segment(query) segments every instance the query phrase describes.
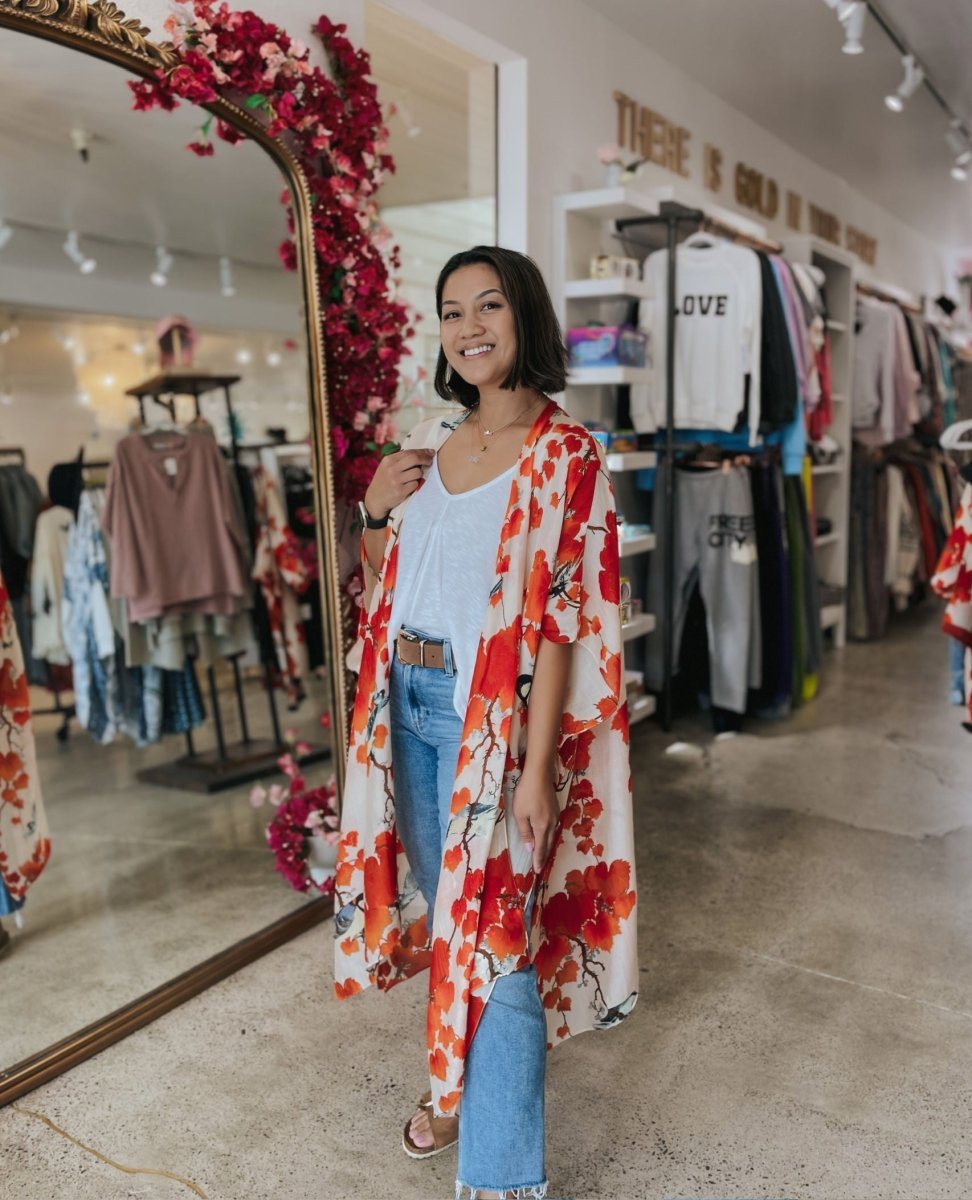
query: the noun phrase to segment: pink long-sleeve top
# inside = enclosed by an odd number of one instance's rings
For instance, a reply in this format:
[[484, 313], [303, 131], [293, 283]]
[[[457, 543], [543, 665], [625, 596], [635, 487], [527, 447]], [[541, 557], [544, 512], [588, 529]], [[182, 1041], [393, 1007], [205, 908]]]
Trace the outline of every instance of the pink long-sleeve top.
[[245, 564], [245, 535], [239, 525], [225, 463], [213, 438], [199, 433], [166, 432], [153, 435], [131, 434], [117, 445], [108, 484], [102, 524], [111, 541], [111, 595], [128, 601], [128, 619], [134, 622], [190, 613], [232, 615], [249, 589]]

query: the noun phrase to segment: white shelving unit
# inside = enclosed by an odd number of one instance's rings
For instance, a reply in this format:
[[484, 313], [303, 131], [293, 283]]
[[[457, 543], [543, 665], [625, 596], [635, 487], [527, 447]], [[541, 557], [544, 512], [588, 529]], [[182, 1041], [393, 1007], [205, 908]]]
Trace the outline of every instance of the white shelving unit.
[[[610, 236], [615, 219], [658, 214], [659, 196], [620, 186], [555, 196], [553, 214], [552, 292], [557, 313], [564, 329], [593, 319], [611, 325], [623, 319], [628, 304], [646, 297], [647, 289], [640, 280], [589, 279], [591, 257], [603, 253], [623, 254], [620, 244]], [[568, 411], [582, 420], [601, 421], [610, 429], [615, 418], [617, 386], [649, 381], [651, 372], [628, 367], [572, 368], [563, 402]], [[612, 473], [621, 511], [630, 522], [643, 521], [647, 515], [647, 500], [637, 489], [632, 473], [657, 466], [655, 452], [608, 453], [607, 466]], [[634, 597], [647, 598], [647, 556], [655, 549], [656, 536], [652, 533], [621, 540], [622, 571], [630, 580]], [[642, 663], [643, 653], [637, 643], [655, 628], [655, 615], [645, 612], [623, 626], [625, 657]], [[639, 695], [629, 703], [629, 720], [633, 724], [650, 716], [655, 710], [654, 696]]]
[[843, 250], [812, 236], [797, 236], [788, 240], [785, 251], [792, 261], [810, 263], [820, 268], [825, 274], [825, 289], [830, 312], [827, 328], [831, 346], [831, 367], [834, 419], [830, 432], [842, 448], [837, 462], [813, 467], [814, 513], [831, 521], [831, 532], [815, 539], [815, 554], [818, 580], [844, 589], [845, 599], [839, 604], [824, 606], [821, 611], [821, 626], [826, 631], [833, 631], [834, 645], [844, 646], [846, 639], [851, 456], [852, 446], [851, 408], [848, 402], [852, 383], [855, 295], [854, 280], [855, 260]]

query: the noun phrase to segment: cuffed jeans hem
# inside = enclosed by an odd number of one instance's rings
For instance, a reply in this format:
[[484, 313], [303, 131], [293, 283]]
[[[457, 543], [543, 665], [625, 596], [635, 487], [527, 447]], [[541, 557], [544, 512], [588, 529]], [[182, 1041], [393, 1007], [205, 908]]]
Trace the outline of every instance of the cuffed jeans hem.
[[493, 1184], [473, 1186], [456, 1180], [455, 1200], [479, 1200], [482, 1192], [493, 1192], [513, 1200], [543, 1200], [547, 1195], [548, 1181], [544, 1180], [540, 1183], [505, 1187]]

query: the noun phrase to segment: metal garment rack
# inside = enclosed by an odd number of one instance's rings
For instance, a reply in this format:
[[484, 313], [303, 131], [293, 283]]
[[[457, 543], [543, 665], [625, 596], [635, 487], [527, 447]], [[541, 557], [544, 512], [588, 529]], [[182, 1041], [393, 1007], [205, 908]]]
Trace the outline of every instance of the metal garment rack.
[[[241, 735], [240, 742], [230, 746], [227, 742], [214, 667], [207, 667], [207, 682], [216, 739], [215, 750], [199, 752], [195, 747], [191, 729], [185, 732], [187, 754], [175, 762], [143, 769], [137, 773], [140, 780], [182, 789], [212, 793], [257, 778], [273, 768], [286, 747], [281, 732], [271, 666], [264, 663], [264, 681], [273, 735], [272, 739], [254, 739], [250, 734], [239, 660], [243, 655], [237, 654], [226, 659], [231, 664]], [[145, 425], [145, 403], [148, 399], [166, 411], [172, 421], [176, 421], [176, 399], [181, 396], [192, 397], [197, 418], [202, 418], [200, 398], [212, 392], [222, 392], [228, 421], [233, 469], [240, 468], [240, 447], [236, 438], [235, 416], [230, 388], [242, 377], [190, 372], [165, 372], [125, 392], [138, 401], [141, 418]], [[329, 755], [328, 748], [316, 747], [302, 761], [311, 763]], [[195, 663], [190, 659], [191, 670], [196, 671]]]
[[[70, 719], [76, 715], [75, 705], [65, 705], [61, 703], [60, 694], [60, 689], [49, 683], [43, 686], [54, 695], [54, 702], [53, 706], [42, 708], [31, 708], [31, 716], [56, 715], [62, 717], [62, 724], [56, 732], [57, 741], [66, 742], [70, 733]], [[23, 447], [16, 446], [0, 447], [0, 466], [10, 465], [10, 459], [15, 464], [26, 468], [26, 453]]]
[[[783, 248], [779, 243], [760, 237], [710, 216], [700, 209], [691, 209], [676, 202], [667, 201], [660, 203], [658, 215], [645, 215], [615, 220], [616, 237], [623, 240], [625, 229], [642, 226], [664, 227], [666, 233], [667, 265], [666, 360], [666, 397], [663, 486], [666, 503], [665, 520], [665, 543], [663, 559], [663, 682], [661, 702], [661, 725], [668, 732], [672, 723], [672, 684], [675, 654], [673, 621], [674, 591], [675, 454], [696, 449], [700, 443], [679, 443], [675, 441], [675, 358], [676, 322], [679, 312], [676, 301], [678, 232], [681, 225], [690, 224], [769, 254], [782, 254]], [[651, 251], [660, 248], [656, 245], [638, 244]]]

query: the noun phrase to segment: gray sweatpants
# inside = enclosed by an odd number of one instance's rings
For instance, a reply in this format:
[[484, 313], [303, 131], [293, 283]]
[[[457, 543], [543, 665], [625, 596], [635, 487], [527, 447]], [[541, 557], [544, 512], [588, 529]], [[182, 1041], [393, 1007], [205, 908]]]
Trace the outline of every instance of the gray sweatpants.
[[[706, 612], [709, 648], [712, 701], [714, 705], [740, 714], [746, 710], [748, 687], [760, 687], [762, 677], [758, 564], [753, 502], [747, 467], [675, 470], [675, 560], [673, 602], [675, 667], [691, 594], [697, 581]], [[651, 562], [648, 584], [648, 610], [657, 615], [656, 631], [646, 639], [646, 682], [651, 690], [661, 690], [663, 672], [663, 571], [665, 507], [662, 472], [657, 473], [653, 524], [658, 540]]]

